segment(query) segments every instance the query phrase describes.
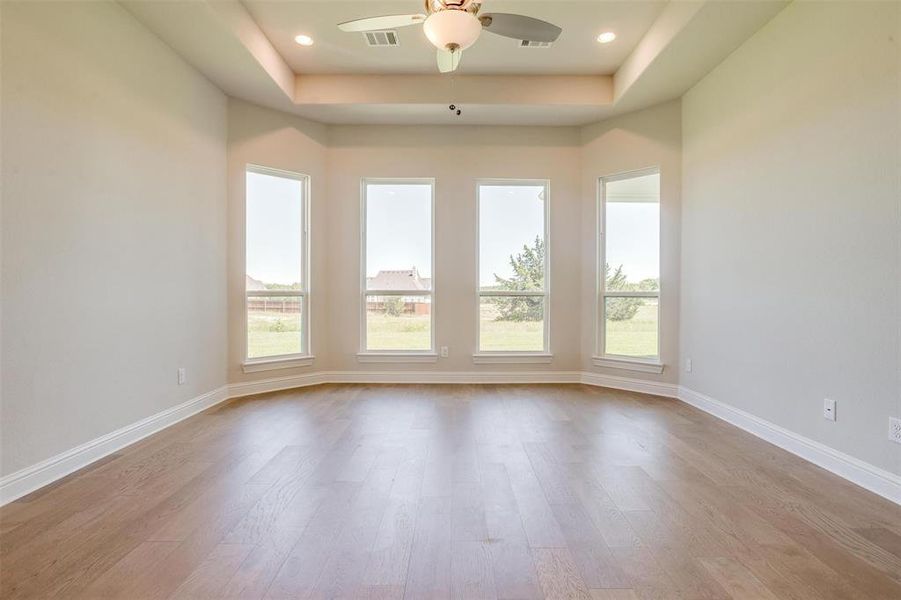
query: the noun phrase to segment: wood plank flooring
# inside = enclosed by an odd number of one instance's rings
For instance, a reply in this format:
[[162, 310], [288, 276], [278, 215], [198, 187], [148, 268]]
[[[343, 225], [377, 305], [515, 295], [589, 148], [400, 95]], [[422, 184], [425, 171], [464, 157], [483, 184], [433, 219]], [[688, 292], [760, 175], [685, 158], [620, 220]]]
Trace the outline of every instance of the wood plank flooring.
[[901, 511], [899, 507], [678, 401], [578, 385], [391, 386], [330, 385], [233, 400], [174, 426], [0, 510], [0, 598], [132, 599], [197, 598], [521, 599], [540, 598], [602, 600], [667, 599], [901, 599]]

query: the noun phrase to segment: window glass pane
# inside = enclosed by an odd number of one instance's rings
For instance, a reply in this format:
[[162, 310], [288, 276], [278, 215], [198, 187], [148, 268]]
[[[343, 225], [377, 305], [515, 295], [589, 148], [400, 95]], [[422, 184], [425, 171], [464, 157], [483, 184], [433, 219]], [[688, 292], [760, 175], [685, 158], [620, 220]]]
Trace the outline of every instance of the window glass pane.
[[659, 173], [605, 183], [605, 218], [606, 224], [605, 237], [606, 249], [605, 253], [606, 291], [649, 291], [659, 289], [659, 234], [660, 228]]
[[247, 297], [247, 337], [248, 343], [247, 354], [248, 358], [255, 358], [302, 353], [301, 327], [303, 298], [298, 296], [287, 297]]
[[432, 186], [428, 184], [395, 184], [367, 183], [366, 188], [366, 289], [403, 291], [431, 289], [431, 249], [432, 243], [431, 210]]
[[544, 228], [546, 190], [544, 185], [496, 185], [480, 184], [479, 189], [479, 281], [481, 290], [544, 290], [545, 249]]
[[366, 296], [366, 350], [430, 350], [432, 346], [431, 341], [431, 298], [427, 296]]
[[479, 351], [520, 351], [539, 352], [544, 351], [544, 299], [540, 297], [492, 297], [480, 297], [479, 323]]
[[299, 180], [247, 171], [246, 176], [246, 290], [281, 289], [302, 289], [303, 237], [303, 201], [304, 187], [303, 182]]
[[605, 354], [642, 358], [653, 358], [658, 356], [658, 298], [611, 298], [607, 297], [605, 301]]

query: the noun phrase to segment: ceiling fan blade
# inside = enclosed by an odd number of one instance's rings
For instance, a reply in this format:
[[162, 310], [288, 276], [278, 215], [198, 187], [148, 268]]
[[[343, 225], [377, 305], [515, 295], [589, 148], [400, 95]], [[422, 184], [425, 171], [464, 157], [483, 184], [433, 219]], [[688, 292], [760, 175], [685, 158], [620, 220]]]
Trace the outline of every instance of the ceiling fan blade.
[[486, 31], [499, 35], [516, 39], [540, 42], [552, 42], [556, 40], [562, 31], [560, 27], [538, 19], [517, 14], [501, 13], [480, 14], [479, 19]]
[[426, 20], [426, 15], [422, 14], [405, 14], [403, 15], [388, 15], [359, 19], [341, 23], [337, 27], [344, 32], [363, 32], [397, 28], [421, 23]]
[[458, 49], [452, 51], [439, 49], [437, 52], [437, 62], [440, 73], [446, 73], [455, 71], [459, 66], [462, 54], [462, 51]]

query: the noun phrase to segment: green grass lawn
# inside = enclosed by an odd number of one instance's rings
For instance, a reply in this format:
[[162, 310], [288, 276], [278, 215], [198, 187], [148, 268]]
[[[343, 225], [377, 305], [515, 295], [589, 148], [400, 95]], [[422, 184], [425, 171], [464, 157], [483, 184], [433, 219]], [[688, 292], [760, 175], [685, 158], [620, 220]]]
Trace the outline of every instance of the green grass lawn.
[[656, 303], [648, 303], [640, 307], [632, 319], [617, 321], [606, 320], [606, 354], [636, 357], [650, 357], [657, 356], [658, 352], [657, 326], [658, 312]]
[[[431, 348], [429, 315], [404, 315], [395, 317], [371, 312], [367, 317], [367, 350], [427, 350]], [[492, 318], [483, 318], [480, 324], [480, 343], [482, 351], [541, 351], [543, 347], [543, 322], [525, 322], [497, 321]]]
[[[301, 353], [300, 321], [299, 314], [252, 311], [248, 317], [248, 358], [254, 358]], [[430, 350], [430, 319], [428, 315], [404, 315], [395, 317], [371, 312], [367, 317], [367, 345], [369, 350]], [[607, 343], [606, 354], [638, 357], [657, 356], [657, 304], [647, 304], [639, 308], [633, 319], [606, 322]], [[496, 321], [495, 306], [483, 304], [480, 321], [480, 351], [541, 351], [543, 347], [543, 323], [539, 321]]]
[[491, 302], [483, 300], [480, 304], [479, 345], [479, 351], [523, 351], [540, 352], [544, 350], [544, 321], [505, 321], [497, 320], [498, 313], [497, 306]]
[[429, 315], [412, 315], [390, 316], [386, 314], [372, 312], [367, 314], [367, 350], [431, 350], [430, 319]]
[[248, 358], [256, 358], [301, 353], [301, 336], [300, 315], [296, 313], [265, 312], [261, 310], [248, 312]]

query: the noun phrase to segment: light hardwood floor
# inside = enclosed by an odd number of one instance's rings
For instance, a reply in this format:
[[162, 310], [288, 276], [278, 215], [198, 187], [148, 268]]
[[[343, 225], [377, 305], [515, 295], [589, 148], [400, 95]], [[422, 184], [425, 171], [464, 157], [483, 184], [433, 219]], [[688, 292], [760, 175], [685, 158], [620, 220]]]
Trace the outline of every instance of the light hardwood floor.
[[339, 386], [331, 385], [234, 400], [181, 423], [0, 510], [0, 596], [4, 598], [416, 598], [563, 598], [621, 600], [640, 598], [901, 599], [901, 508], [678, 401], [584, 386]]

